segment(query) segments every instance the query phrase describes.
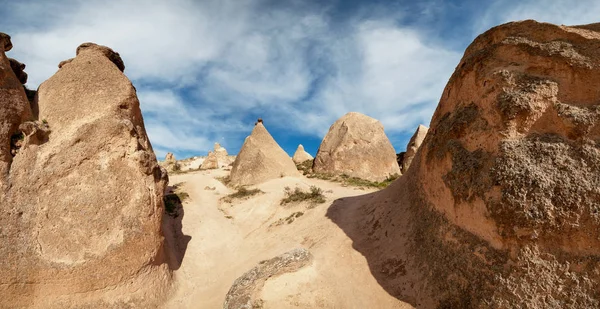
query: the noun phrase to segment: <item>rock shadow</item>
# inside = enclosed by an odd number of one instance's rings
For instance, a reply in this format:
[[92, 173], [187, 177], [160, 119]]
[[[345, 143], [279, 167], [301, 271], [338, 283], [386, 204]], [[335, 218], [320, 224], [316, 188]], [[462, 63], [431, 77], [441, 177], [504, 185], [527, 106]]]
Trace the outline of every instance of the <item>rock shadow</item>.
[[162, 225], [165, 238], [165, 242], [167, 250], [168, 263], [171, 270], [178, 270], [181, 265], [187, 249], [188, 244], [191, 240], [192, 237], [188, 235], [184, 235], [182, 229], [182, 222], [185, 212], [183, 207], [181, 198], [174, 192], [177, 187], [178, 186], [175, 185], [167, 187], [164, 199], [164, 212]]
[[408, 191], [403, 185], [406, 181], [401, 177], [386, 189], [376, 192], [354, 197], [346, 197], [335, 200], [327, 210], [326, 217], [339, 226], [352, 241], [352, 247], [366, 258], [371, 273], [381, 287], [390, 295], [417, 308], [430, 308], [435, 307], [427, 299], [428, 292], [421, 278], [423, 277], [412, 253], [410, 237], [410, 222], [414, 220], [414, 216], [410, 210], [410, 204], [407, 199], [397, 198]]

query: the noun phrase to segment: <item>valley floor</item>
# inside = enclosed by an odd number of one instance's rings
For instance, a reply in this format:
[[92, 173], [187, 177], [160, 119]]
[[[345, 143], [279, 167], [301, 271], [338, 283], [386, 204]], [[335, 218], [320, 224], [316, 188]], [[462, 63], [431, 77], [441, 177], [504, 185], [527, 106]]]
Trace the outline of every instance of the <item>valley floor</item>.
[[[167, 216], [164, 225], [168, 245], [177, 249], [179, 262], [174, 273], [176, 291], [164, 308], [222, 308], [227, 293], [235, 280], [263, 260], [267, 260], [297, 248], [305, 248], [313, 255], [312, 261], [306, 266], [298, 270], [269, 278], [256, 297], [260, 301], [261, 308], [413, 308], [389, 295], [378, 283], [370, 271], [365, 256], [352, 248], [352, 240], [334, 223], [326, 215], [328, 208], [337, 199], [365, 194], [373, 191], [354, 187], [345, 187], [337, 183], [302, 177], [285, 177], [254, 186], [264, 192], [248, 198], [234, 199], [230, 204], [220, 199], [236, 191], [215, 179], [229, 174], [228, 170], [199, 171], [171, 176], [170, 183], [190, 196], [183, 201], [183, 211], [175, 218]], [[326, 203], [312, 205], [308, 202], [280, 205], [286, 187], [308, 189], [313, 185], [325, 191]], [[355, 208], [348, 208], [346, 212], [338, 215], [348, 220], [362, 220], [353, 214]]]

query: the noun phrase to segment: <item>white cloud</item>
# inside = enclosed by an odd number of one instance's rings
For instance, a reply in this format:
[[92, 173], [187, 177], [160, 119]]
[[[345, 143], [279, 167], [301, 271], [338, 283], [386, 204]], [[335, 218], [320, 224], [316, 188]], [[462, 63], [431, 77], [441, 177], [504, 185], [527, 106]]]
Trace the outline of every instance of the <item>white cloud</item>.
[[[167, 151], [204, 154], [216, 140], [237, 150], [253, 124], [247, 122], [248, 115], [260, 114], [275, 128], [285, 128], [292, 132], [323, 136], [335, 119], [350, 111], [358, 111], [382, 120], [388, 133], [411, 132], [420, 123], [428, 123], [446, 83], [461, 55], [429, 41], [418, 31], [400, 26], [394, 21], [401, 13], [377, 10], [373, 17], [364, 12], [346, 23], [330, 20], [327, 7], [264, 8], [259, 1], [199, 1], [185, 0], [163, 1], [144, 1], [124, 0], [116, 2], [93, 0], [48, 5], [27, 3], [11, 5], [13, 20], [29, 21], [29, 25], [12, 33], [14, 46], [13, 56], [27, 64], [31, 85], [37, 85], [55, 72], [60, 61], [73, 57], [79, 43], [90, 41], [109, 46], [121, 54], [126, 64], [125, 72], [137, 86], [149, 136], [160, 157]], [[44, 14], [44, 6], [53, 14]]]

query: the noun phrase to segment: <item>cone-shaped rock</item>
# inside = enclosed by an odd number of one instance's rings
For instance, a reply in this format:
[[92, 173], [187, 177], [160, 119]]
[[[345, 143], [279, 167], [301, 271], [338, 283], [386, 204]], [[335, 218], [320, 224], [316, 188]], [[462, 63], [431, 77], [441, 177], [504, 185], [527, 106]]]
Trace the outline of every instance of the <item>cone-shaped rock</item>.
[[227, 150], [218, 143], [214, 143], [214, 152], [217, 158], [218, 166], [219, 167], [223, 167], [229, 165], [232, 161], [229, 159]]
[[[91, 43], [78, 48], [78, 56], [39, 87], [39, 116], [51, 131], [49, 136], [40, 136], [45, 132], [38, 122], [20, 124], [25, 134], [22, 147], [14, 158], [9, 174], [11, 185], [0, 205], [0, 257], [0, 291], [3, 306], [7, 308], [152, 308], [163, 298], [171, 277], [166, 258], [161, 225], [166, 175], [159, 167], [146, 133], [135, 89], [115, 61], [122, 64], [118, 55], [108, 48]], [[3, 95], [1, 104], [24, 104], [24, 93], [12, 92], [8, 98]], [[22, 109], [11, 107], [9, 111], [20, 114]], [[18, 81], [12, 81], [10, 85], [22, 87]], [[1, 142], [6, 143], [6, 135], [1, 135]]]
[[294, 163], [299, 164], [309, 160], [313, 160], [314, 159], [312, 155], [305, 151], [304, 147], [300, 144], [297, 149], [292, 159], [293, 159]]
[[406, 152], [404, 154], [402, 158], [402, 164], [401, 169], [404, 174], [408, 169], [417, 151], [421, 145], [428, 131], [428, 128], [420, 124], [417, 129], [411, 138], [407, 146]]
[[313, 171], [321, 173], [343, 174], [372, 181], [381, 181], [393, 175], [400, 175], [400, 169], [396, 159], [396, 153], [384, 131], [383, 125], [378, 120], [356, 112], [350, 112], [339, 119], [331, 126], [320, 146], [313, 164]]
[[256, 124], [250, 136], [247, 137], [242, 147], [233, 164], [230, 176], [232, 185], [251, 185], [259, 183], [284, 176], [298, 176], [300, 175], [294, 163], [287, 153], [279, 146], [266, 129], [261, 121]]
[[[345, 205], [341, 201], [329, 214], [353, 239], [353, 246], [363, 253], [379, 283], [391, 294], [420, 308], [598, 308], [600, 304], [600, 218], [599, 204], [600, 172], [600, 93], [597, 86], [600, 81], [600, 24], [569, 27], [528, 21], [500, 25], [481, 35], [469, 46], [446, 87], [431, 122], [431, 128], [406, 174], [381, 193], [355, 199]], [[354, 211], [366, 220], [353, 222], [340, 219], [348, 211]], [[363, 205], [361, 209], [353, 209], [354, 205]]]

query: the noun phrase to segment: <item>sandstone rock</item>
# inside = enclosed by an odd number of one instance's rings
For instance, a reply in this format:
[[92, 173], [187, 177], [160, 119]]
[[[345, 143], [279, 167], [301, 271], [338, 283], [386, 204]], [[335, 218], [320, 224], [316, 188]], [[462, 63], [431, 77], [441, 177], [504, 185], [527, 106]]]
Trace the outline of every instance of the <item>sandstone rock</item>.
[[204, 170], [207, 169], [215, 169], [219, 168], [219, 164], [218, 159], [216, 152], [210, 151], [207, 156], [202, 163], [201, 167], [199, 168]]
[[1, 50], [2, 49], [5, 53], [6, 52], [11, 50], [13, 46], [11, 41], [11, 37], [7, 34], [0, 32], [0, 46], [2, 46]]
[[217, 158], [218, 163], [218, 167], [223, 167], [228, 166], [232, 162], [229, 158], [227, 150], [218, 143], [215, 143], [214, 148], [214, 152]]
[[165, 159], [164, 161], [170, 163], [174, 163], [176, 162], [176, 158], [175, 158], [174, 154], [169, 152], [169, 153], [166, 154]]
[[286, 273], [294, 272], [309, 264], [312, 260], [312, 256], [309, 251], [303, 248], [297, 248], [274, 258], [264, 261], [259, 262], [258, 265], [247, 272], [240, 277], [236, 279], [226, 296], [223, 308], [228, 309], [260, 308], [260, 301], [257, 297], [263, 287], [266, 280], [277, 276]]
[[314, 158], [309, 153], [305, 151], [303, 145], [300, 144], [297, 149], [292, 159], [295, 162], [293, 163], [299, 164], [309, 160], [313, 160]]
[[[12, 44], [8, 35], [0, 32], [0, 46], [5, 47], [0, 50], [0, 190], [4, 190], [7, 185], [7, 178], [8, 172], [13, 160], [14, 149], [10, 149], [15, 145], [11, 141], [22, 136], [18, 129], [21, 123], [32, 118], [31, 109], [23, 86], [13, 71], [11, 61], [6, 56], [4, 52], [12, 48]], [[4, 204], [4, 194], [0, 192], [0, 205]]]
[[343, 174], [372, 181], [382, 181], [395, 174], [400, 174], [400, 169], [396, 160], [396, 154], [389, 140], [385, 134], [382, 124], [377, 120], [359, 113], [351, 112], [338, 119], [330, 128], [319, 148], [313, 166], [313, 170], [318, 173]]
[[20, 84], [25, 84], [27, 81], [28, 77], [27, 73], [24, 72], [26, 65], [14, 59], [10, 58], [9, 57], [10, 66], [18, 80], [22, 83]]
[[230, 176], [232, 184], [236, 186], [257, 184], [270, 179], [278, 178], [284, 176], [298, 176], [300, 175], [294, 163], [289, 156], [277, 143], [272, 137], [261, 122], [257, 122], [250, 136], [247, 137], [242, 147], [233, 164]]
[[402, 159], [402, 163], [401, 168], [402, 173], [405, 173], [408, 169], [417, 151], [421, 145], [428, 131], [428, 128], [420, 124], [417, 129], [411, 138], [409, 142], [405, 153]]
[[[9, 308], [154, 308], [164, 297], [170, 285], [171, 274], [167, 263], [161, 227], [163, 212], [163, 195], [167, 181], [166, 173], [159, 167], [146, 133], [134, 87], [114, 63], [119, 56], [106, 47], [87, 44], [87, 48], [79, 48], [77, 57], [39, 87], [39, 118], [45, 120], [51, 131], [48, 137], [42, 123], [22, 124], [21, 128], [26, 134], [22, 147], [13, 160], [8, 178], [2, 174], [2, 181], [10, 180], [11, 187], [4, 189], [0, 212], [0, 256], [0, 293], [3, 297], [2, 306]], [[0, 107], [18, 115], [16, 107], [27, 102], [22, 86], [11, 71], [9, 76], [5, 73], [9, 68], [7, 59], [3, 57], [0, 81], [20, 90], [1, 94]], [[0, 141], [7, 143], [7, 136], [3, 134]], [[11, 123], [18, 123], [16, 115]]]
[[570, 27], [527, 21], [500, 25], [479, 36], [468, 48], [447, 85], [431, 122], [431, 127], [408, 172], [399, 180], [379, 194], [355, 199], [351, 205], [361, 205], [365, 220], [354, 227], [337, 218], [342, 211], [352, 211], [351, 207], [339, 207], [339, 211], [331, 211], [330, 216], [353, 236], [353, 246], [363, 253], [379, 283], [393, 295], [420, 308], [598, 308], [600, 303], [600, 214], [598, 207], [600, 176], [600, 96], [595, 81], [600, 81], [600, 24]]

